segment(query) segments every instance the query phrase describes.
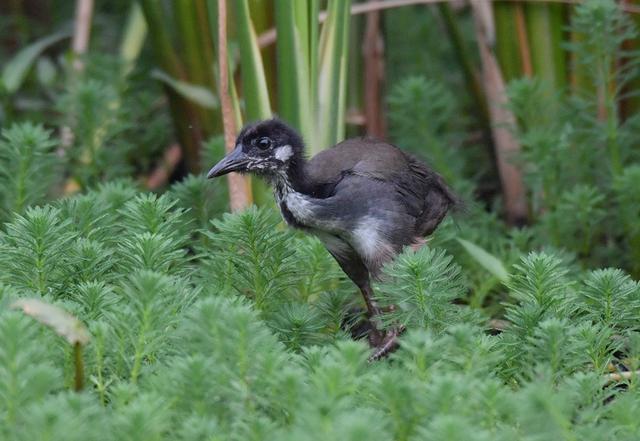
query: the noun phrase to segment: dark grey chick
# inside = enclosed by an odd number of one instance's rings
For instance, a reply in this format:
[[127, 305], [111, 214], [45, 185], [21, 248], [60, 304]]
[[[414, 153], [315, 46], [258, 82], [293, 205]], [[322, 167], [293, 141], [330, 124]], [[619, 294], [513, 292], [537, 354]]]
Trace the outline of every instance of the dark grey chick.
[[373, 300], [371, 279], [378, 276], [383, 265], [395, 257], [404, 247], [422, 243], [424, 237], [432, 233], [457, 201], [440, 176], [423, 163], [394, 146], [380, 140], [360, 138], [347, 140], [319, 153], [310, 160], [306, 160], [303, 140], [297, 132], [278, 119], [270, 119], [245, 126], [237, 137], [236, 148], [209, 171], [208, 178], [220, 176], [230, 172], [252, 173], [266, 179], [273, 187], [276, 200], [286, 224], [317, 235], [346, 274], [359, 288], [364, 298], [369, 318], [374, 325], [369, 335], [369, 341], [375, 349], [370, 358], [377, 359], [385, 355], [396, 347], [401, 326], [382, 332], [375, 328], [375, 319], [381, 312]]

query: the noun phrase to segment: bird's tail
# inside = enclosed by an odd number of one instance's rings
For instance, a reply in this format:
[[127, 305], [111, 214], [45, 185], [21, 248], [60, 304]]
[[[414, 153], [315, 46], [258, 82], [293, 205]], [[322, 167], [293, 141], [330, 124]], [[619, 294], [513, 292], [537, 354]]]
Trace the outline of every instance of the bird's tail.
[[418, 218], [416, 225], [416, 230], [420, 235], [425, 236], [430, 235], [438, 226], [449, 211], [463, 211], [465, 206], [461, 198], [456, 195], [448, 186], [442, 177], [420, 161], [412, 160], [410, 166], [414, 175], [421, 177], [420, 181], [424, 182], [424, 210]]

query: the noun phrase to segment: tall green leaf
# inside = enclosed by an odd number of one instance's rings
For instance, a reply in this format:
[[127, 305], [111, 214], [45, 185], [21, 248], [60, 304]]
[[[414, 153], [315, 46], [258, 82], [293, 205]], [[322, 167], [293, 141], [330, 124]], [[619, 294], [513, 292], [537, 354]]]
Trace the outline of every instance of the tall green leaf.
[[328, 15], [320, 37], [320, 65], [317, 96], [318, 100], [318, 113], [317, 120], [318, 138], [315, 145], [310, 146], [313, 153], [320, 149], [335, 144], [344, 136], [344, 107], [346, 92], [344, 85], [346, 78], [346, 59], [348, 55], [348, 29], [350, 1], [335, 1], [329, 3]]
[[476, 262], [503, 283], [509, 279], [509, 274], [504, 265], [499, 259], [481, 247], [464, 239], [458, 238], [457, 240]]
[[143, 47], [147, 33], [147, 25], [141, 8], [138, 2], [134, 2], [131, 7], [121, 43], [120, 50], [120, 56], [123, 62], [123, 76], [129, 74]]
[[318, 39], [318, 23], [319, 1], [291, 2], [285, 0], [276, 0], [276, 17], [278, 56], [280, 60], [288, 60], [280, 63], [278, 73], [279, 114], [302, 132], [310, 147], [311, 152], [314, 153], [336, 142], [344, 136], [344, 125], [346, 93], [346, 73], [348, 49], [348, 37], [350, 1], [333, 1], [328, 3], [327, 17]]
[[4, 67], [2, 74], [2, 84], [7, 92], [11, 94], [17, 91], [23, 83], [26, 76], [40, 54], [49, 47], [58, 42], [70, 36], [70, 32], [67, 31], [63, 32], [59, 32], [43, 38], [27, 46], [17, 53]]
[[514, 37], [517, 35], [517, 8], [522, 6], [506, 2], [494, 2], [493, 8], [495, 19], [496, 37], [495, 48], [496, 54], [501, 66], [505, 81], [509, 81], [513, 79], [518, 78], [522, 75], [522, 59], [523, 55], [520, 50], [517, 38]]
[[[184, 67], [174, 47], [167, 18], [165, 14], [162, 2], [158, 0], [141, 0], [141, 6], [149, 29], [149, 33], [155, 57], [162, 70], [172, 77], [185, 81], [187, 78]], [[177, 137], [183, 150], [186, 164], [191, 171], [199, 171], [199, 151], [203, 136], [202, 131], [201, 114], [196, 106], [181, 97], [171, 88], [166, 88]]]
[[308, 40], [302, 40], [309, 35], [306, 31], [308, 20], [301, 15], [301, 10], [307, 6], [304, 2], [291, 2], [287, 0], [276, 0], [275, 7], [277, 36], [277, 55], [280, 62], [278, 72], [278, 99], [280, 116], [301, 131], [304, 137], [309, 141], [312, 131], [312, 125], [314, 110], [311, 106], [310, 98], [308, 44]]
[[216, 96], [207, 88], [176, 79], [160, 70], [154, 70], [152, 73], [152, 77], [158, 79], [171, 88], [182, 97], [203, 107], [212, 109], [219, 108], [219, 102]]
[[250, 121], [269, 118], [272, 114], [263, 62], [257, 42], [257, 38], [250, 15], [249, 9], [248, 0], [237, 0], [234, 4], [237, 17], [237, 28], [240, 52], [240, 57], [243, 93], [246, 107], [246, 119]]
[[534, 74], [548, 82], [555, 87], [562, 87], [565, 83], [565, 56], [561, 45], [563, 28], [562, 15], [562, 5], [528, 4], [526, 8], [528, 37], [531, 47], [531, 58]]

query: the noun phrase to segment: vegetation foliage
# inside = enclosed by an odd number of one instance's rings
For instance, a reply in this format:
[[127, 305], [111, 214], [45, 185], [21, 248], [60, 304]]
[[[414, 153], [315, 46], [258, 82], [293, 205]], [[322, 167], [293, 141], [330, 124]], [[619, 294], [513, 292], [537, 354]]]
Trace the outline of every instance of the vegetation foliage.
[[[356, 290], [318, 240], [285, 228], [276, 210], [268, 204], [229, 215], [225, 185], [214, 185], [201, 175], [190, 175], [159, 193], [146, 192], [141, 181], [127, 177], [151, 172], [167, 134], [168, 115], [157, 110], [155, 85], [148, 84], [148, 65], [123, 77], [121, 65], [108, 57], [89, 66], [76, 83], [52, 83], [44, 100], [55, 104], [55, 119], [41, 108], [20, 119], [22, 101], [5, 95], [0, 151], [0, 434], [2, 440], [374, 440], [635, 440], [640, 438], [640, 283], [640, 209], [637, 117], [618, 114], [619, 103], [636, 77], [637, 52], [624, 52], [630, 63], [615, 66], [610, 54], [638, 34], [633, 23], [610, 1], [589, 1], [576, 8], [570, 32], [581, 35], [565, 47], [587, 71], [572, 91], [554, 88], [542, 78], [515, 79], [508, 86], [509, 106], [518, 121], [512, 129], [523, 147], [517, 161], [524, 174], [532, 218], [529, 225], [514, 229], [499, 218], [499, 204], [491, 193], [491, 157], [469, 133], [477, 126], [463, 115], [470, 104], [456, 92], [463, 79], [456, 74], [439, 81], [433, 72], [444, 72], [450, 51], [442, 47], [444, 64], [429, 66], [427, 77], [411, 69], [425, 54], [391, 70], [398, 77], [387, 96], [389, 132], [394, 142], [429, 160], [468, 202], [464, 212], [444, 222], [427, 245], [416, 251], [408, 249], [386, 268], [374, 289], [380, 306], [396, 305], [382, 319], [385, 326], [405, 325], [400, 348], [384, 361], [369, 364], [367, 340], [353, 338], [362, 325], [361, 306]], [[17, 299], [37, 298], [71, 313], [85, 325], [91, 338], [81, 351], [31, 317], [11, 307]], [[204, 145], [202, 164], [209, 165], [223, 151], [219, 137]], [[406, 9], [386, 19], [399, 26], [413, 19]], [[83, 362], [84, 390], [75, 393], [79, 354]], [[75, 136], [61, 141], [62, 126]]]
[[[640, 398], [634, 375], [621, 388], [606, 381], [610, 369], [633, 369], [640, 364], [640, 286], [621, 270], [583, 270], [550, 251], [524, 254], [512, 268], [504, 290], [506, 330], [496, 336], [486, 332], [490, 310], [473, 306], [465, 300], [477, 288], [467, 275], [479, 270], [469, 260], [456, 264], [451, 251], [429, 247], [403, 253], [386, 271], [377, 291], [381, 301], [399, 305], [388, 320], [407, 324], [401, 347], [389, 360], [367, 365], [367, 343], [352, 340], [347, 331], [356, 293], [318, 242], [281, 228], [275, 211], [265, 207], [215, 219], [201, 227], [197, 216], [182, 208], [195, 194], [206, 195], [210, 190], [203, 177], [193, 177], [161, 196], [139, 192], [132, 183], [122, 181], [101, 185], [84, 194], [15, 214], [0, 233], [1, 297], [0, 403], [3, 439], [102, 439], [265, 439], [503, 439], [602, 439], [614, 431], [624, 439], [635, 439], [640, 429], [627, 407]], [[65, 342], [31, 319], [6, 307], [16, 298], [37, 296], [65, 308], [86, 323], [92, 336], [84, 354], [89, 385], [81, 394], [67, 392], [73, 380]], [[40, 133], [35, 125], [20, 129]]]

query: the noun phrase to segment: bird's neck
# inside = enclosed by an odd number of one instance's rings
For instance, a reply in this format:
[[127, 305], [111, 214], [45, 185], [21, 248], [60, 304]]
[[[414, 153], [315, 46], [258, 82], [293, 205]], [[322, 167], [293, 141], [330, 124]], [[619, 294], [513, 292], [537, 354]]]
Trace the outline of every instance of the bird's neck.
[[300, 221], [294, 212], [296, 211], [294, 207], [290, 208], [288, 202], [288, 198], [292, 196], [305, 197], [306, 189], [304, 176], [305, 162], [304, 158], [295, 158], [289, 162], [289, 166], [286, 170], [282, 170], [270, 177], [270, 180], [273, 187], [274, 195], [277, 204], [286, 223], [295, 228], [304, 228], [304, 226]]
[[278, 172], [271, 179], [276, 196], [292, 192], [302, 193], [304, 194], [308, 193], [308, 186], [305, 177], [305, 173], [306, 161], [302, 155], [297, 155], [290, 160], [286, 169]]

